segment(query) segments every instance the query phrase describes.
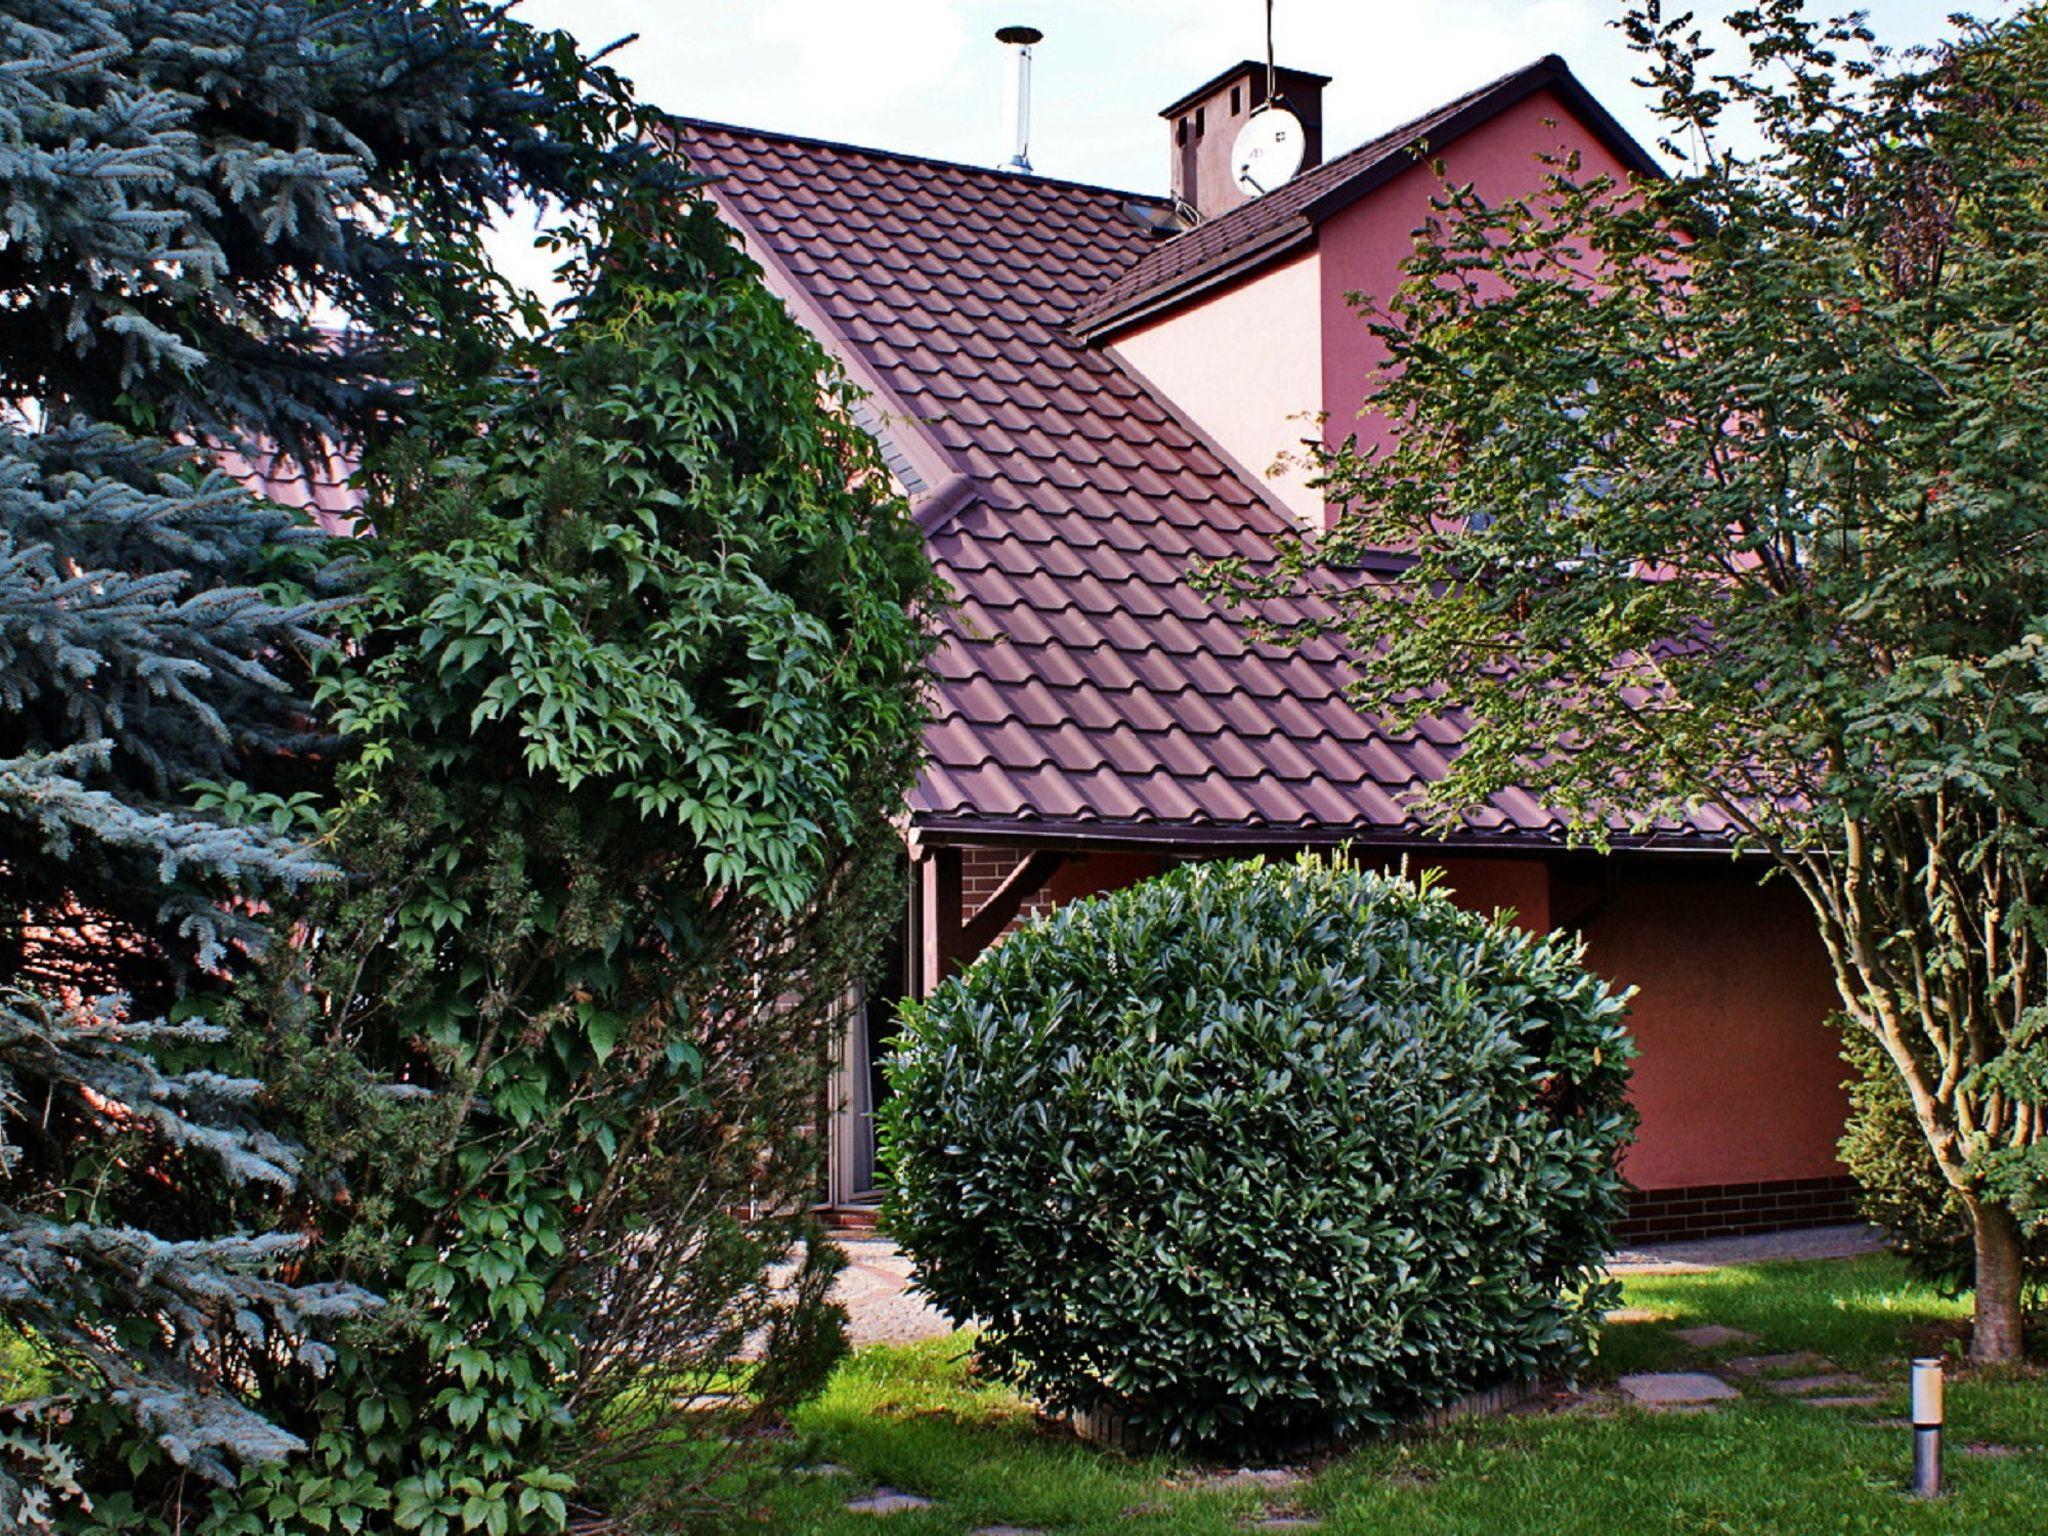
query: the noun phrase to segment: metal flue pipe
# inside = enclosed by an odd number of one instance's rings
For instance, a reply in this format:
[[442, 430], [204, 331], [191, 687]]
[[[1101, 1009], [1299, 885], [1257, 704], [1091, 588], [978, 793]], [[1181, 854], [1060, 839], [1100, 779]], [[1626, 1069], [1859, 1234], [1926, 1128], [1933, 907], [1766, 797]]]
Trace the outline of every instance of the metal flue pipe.
[[1006, 117], [1014, 126], [1013, 154], [1001, 168], [1008, 172], [1029, 173], [1032, 169], [1029, 157], [1031, 117], [1031, 81], [1033, 48], [1043, 37], [1042, 31], [1029, 26], [1004, 26], [996, 34], [997, 40], [1010, 48], [1014, 56], [1014, 67], [1006, 83], [1005, 94]]

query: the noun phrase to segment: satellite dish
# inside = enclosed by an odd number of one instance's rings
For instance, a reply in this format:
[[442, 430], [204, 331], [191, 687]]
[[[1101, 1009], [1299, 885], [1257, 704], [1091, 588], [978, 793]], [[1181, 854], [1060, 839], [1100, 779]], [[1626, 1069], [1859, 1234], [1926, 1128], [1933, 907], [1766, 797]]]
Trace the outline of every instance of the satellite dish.
[[1305, 152], [1305, 133], [1299, 120], [1285, 108], [1267, 105], [1254, 112], [1236, 134], [1231, 154], [1232, 181], [1247, 198], [1256, 198], [1283, 185], [1299, 171]]

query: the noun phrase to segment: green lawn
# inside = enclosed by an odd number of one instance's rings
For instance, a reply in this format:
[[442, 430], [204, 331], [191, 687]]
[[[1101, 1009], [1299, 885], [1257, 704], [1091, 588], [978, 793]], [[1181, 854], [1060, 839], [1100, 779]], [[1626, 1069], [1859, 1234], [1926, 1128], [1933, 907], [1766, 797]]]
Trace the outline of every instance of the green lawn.
[[[865, 1351], [843, 1368], [825, 1395], [798, 1414], [799, 1461], [832, 1463], [840, 1473], [789, 1477], [775, 1493], [771, 1533], [955, 1536], [998, 1523], [1082, 1536], [1236, 1532], [1266, 1512], [1317, 1516], [1328, 1536], [1610, 1536], [1727, 1533], [2019, 1536], [2048, 1529], [2048, 1379], [2039, 1374], [1951, 1375], [1949, 1497], [1931, 1506], [1904, 1496], [1910, 1433], [1899, 1426], [1906, 1358], [1960, 1336], [1961, 1307], [1910, 1281], [1895, 1260], [1880, 1256], [1850, 1262], [1758, 1265], [1694, 1276], [1640, 1277], [1627, 1283], [1627, 1305], [1656, 1319], [1609, 1326], [1598, 1374], [1714, 1363], [1737, 1349], [1696, 1354], [1673, 1338], [1671, 1329], [1712, 1321], [1757, 1334], [1747, 1351], [1811, 1350], [1897, 1389], [1885, 1407], [1839, 1410], [1803, 1406], [1752, 1385], [1742, 1400], [1697, 1417], [1601, 1407], [1467, 1422], [1448, 1430], [1374, 1442], [1319, 1467], [1300, 1486], [1276, 1492], [1199, 1486], [1215, 1468], [1103, 1454], [1041, 1427], [1016, 1395], [969, 1380], [960, 1340]], [[846, 1511], [845, 1499], [882, 1483], [932, 1498], [933, 1507], [881, 1517]], [[1964, 1455], [1967, 1444], [2010, 1448], [2006, 1455]]]

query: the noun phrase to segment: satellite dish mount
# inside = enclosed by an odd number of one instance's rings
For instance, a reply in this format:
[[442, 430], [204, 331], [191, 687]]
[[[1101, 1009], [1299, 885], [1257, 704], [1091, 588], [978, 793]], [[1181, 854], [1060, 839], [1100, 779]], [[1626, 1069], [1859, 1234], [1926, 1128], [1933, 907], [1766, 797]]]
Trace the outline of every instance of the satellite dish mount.
[[1231, 153], [1232, 182], [1242, 195], [1252, 200], [1284, 184], [1299, 171], [1306, 153], [1306, 134], [1299, 119], [1277, 94], [1273, 39], [1273, 0], [1266, 1], [1266, 88], [1263, 101], [1240, 128], [1234, 140]]

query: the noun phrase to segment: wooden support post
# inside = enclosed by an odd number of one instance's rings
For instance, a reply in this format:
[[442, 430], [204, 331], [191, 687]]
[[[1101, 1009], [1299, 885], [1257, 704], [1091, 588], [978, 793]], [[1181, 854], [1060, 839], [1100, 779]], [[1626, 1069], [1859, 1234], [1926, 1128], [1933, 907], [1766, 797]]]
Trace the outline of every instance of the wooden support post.
[[918, 996], [927, 996], [939, 983], [968, 964], [997, 940], [1031, 896], [1040, 890], [1069, 856], [1058, 851], [1042, 849], [1026, 852], [998, 888], [979, 909], [969, 914], [964, 901], [963, 852], [957, 847], [928, 848], [917, 866], [918, 880], [914, 903], [919, 933]]
[[964, 923], [963, 898], [963, 855], [957, 847], [931, 847], [918, 865], [921, 922], [918, 994], [926, 997], [961, 964], [961, 942]]
[[970, 961], [995, 942], [1020, 911], [1025, 901], [1042, 888], [1067, 857], [1059, 851], [1040, 849], [1026, 855], [976, 913], [963, 925], [963, 963]]

